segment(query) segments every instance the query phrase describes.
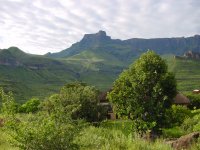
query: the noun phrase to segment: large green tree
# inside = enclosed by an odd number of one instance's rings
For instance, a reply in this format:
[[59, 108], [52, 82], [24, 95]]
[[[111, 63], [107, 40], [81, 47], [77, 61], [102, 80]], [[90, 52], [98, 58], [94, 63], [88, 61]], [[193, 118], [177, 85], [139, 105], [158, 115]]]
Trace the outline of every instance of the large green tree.
[[156, 131], [157, 130], [164, 125], [165, 121], [165, 110], [169, 108], [171, 105], [173, 97], [175, 96], [177, 92], [176, 87], [176, 83], [175, 76], [167, 70], [167, 66], [164, 60], [158, 55], [154, 51], [149, 51], [145, 53], [128, 68], [130, 69], [125, 70], [114, 83], [113, 90], [108, 94], [108, 98], [114, 105], [115, 110], [119, 116], [126, 116], [134, 120], [135, 129], [139, 131], [144, 132], [150, 130]]

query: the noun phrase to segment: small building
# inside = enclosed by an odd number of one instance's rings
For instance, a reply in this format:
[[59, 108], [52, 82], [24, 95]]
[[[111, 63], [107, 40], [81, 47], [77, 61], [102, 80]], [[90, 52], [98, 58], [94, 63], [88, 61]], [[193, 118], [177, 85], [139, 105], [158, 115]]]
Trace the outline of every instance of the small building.
[[193, 91], [194, 94], [199, 94], [200, 92], [200, 90], [198, 89], [196, 89], [194, 90]]
[[190, 103], [190, 101], [187, 97], [180, 93], [178, 93], [173, 100], [173, 103], [177, 105], [183, 105], [188, 106]]

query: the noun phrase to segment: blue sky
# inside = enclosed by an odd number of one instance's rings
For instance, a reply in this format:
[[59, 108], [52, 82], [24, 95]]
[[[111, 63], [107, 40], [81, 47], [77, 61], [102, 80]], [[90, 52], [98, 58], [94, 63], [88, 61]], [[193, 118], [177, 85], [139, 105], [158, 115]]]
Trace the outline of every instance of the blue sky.
[[200, 34], [200, 0], [0, 0], [0, 48], [7, 48], [11, 46], [16, 46], [24, 51], [35, 54], [44, 54], [48, 52], [56, 52], [64, 49], [70, 46], [74, 43], [81, 40], [84, 34], [91, 33], [95, 33], [101, 30], [105, 30], [110, 37], [119, 39], [140, 38], [176, 37], [188, 36], [192, 36], [196, 34]]

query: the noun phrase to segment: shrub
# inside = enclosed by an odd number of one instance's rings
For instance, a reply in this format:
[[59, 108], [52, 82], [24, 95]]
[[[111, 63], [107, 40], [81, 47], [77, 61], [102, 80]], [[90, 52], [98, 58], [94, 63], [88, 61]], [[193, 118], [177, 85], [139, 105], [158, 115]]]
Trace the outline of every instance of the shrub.
[[47, 150], [58, 149], [62, 150], [67, 149], [73, 149], [77, 148], [77, 145], [73, 143], [73, 140], [76, 135], [79, 131], [79, 126], [70, 121], [62, 123], [63, 122], [58, 122], [50, 117], [43, 115], [34, 114], [36, 115], [32, 116], [26, 121], [17, 122], [13, 122], [12, 126], [7, 126], [10, 132], [11, 139], [10, 142], [15, 146], [21, 149], [28, 150], [26, 149], [33, 150]]
[[17, 111], [18, 113], [18, 105], [15, 100], [13, 96], [12, 92], [5, 93], [3, 89], [4, 88], [0, 88], [0, 98], [2, 102], [2, 105], [1, 110], [4, 115], [14, 115]]
[[59, 94], [56, 94], [52, 96], [47, 100], [44, 103], [43, 108], [49, 112], [54, 111], [58, 104], [60, 108], [65, 109], [69, 109], [70, 106], [71, 108], [71, 115], [73, 119], [84, 119], [89, 122], [94, 122], [103, 120], [105, 115], [104, 116], [105, 111], [104, 111], [102, 106], [100, 104], [99, 106], [98, 97], [98, 90], [91, 86], [88, 86], [82, 83], [78, 83], [76, 82], [74, 83], [68, 84], [63, 87], [62, 88]]
[[200, 109], [200, 94], [186, 93], [186, 95], [190, 100], [190, 105], [188, 107], [191, 109], [195, 109], [193, 108], [198, 109]]
[[169, 125], [165, 127], [172, 127], [181, 125], [186, 118], [190, 118], [192, 115], [191, 111], [186, 107], [185, 106], [177, 105], [172, 105], [172, 107], [166, 111], [166, 117], [165, 121], [168, 122], [165, 124]]
[[200, 109], [196, 110], [193, 110], [192, 113], [192, 117], [190, 118], [185, 119], [183, 123], [181, 124], [181, 128], [186, 131], [189, 132], [200, 131], [200, 120], [199, 122], [200, 118]]
[[31, 113], [29, 112], [33, 113], [37, 112], [39, 110], [40, 100], [37, 98], [33, 98], [27, 101], [27, 102], [22, 105], [21, 106], [19, 109], [20, 112], [25, 113]]

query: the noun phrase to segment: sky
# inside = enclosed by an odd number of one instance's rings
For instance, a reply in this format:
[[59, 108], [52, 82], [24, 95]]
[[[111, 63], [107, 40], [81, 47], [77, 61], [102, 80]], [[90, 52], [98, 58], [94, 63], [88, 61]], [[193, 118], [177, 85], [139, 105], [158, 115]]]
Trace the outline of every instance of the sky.
[[84, 34], [95, 33], [100, 30], [104, 30], [110, 36], [114, 39], [121, 39], [123, 40], [133, 38], [151, 38], [174, 37], [183, 37], [192, 36], [196, 34], [200, 34], [200, 0], [0, 0], [0, 49], [7, 48], [11, 46], [16, 46], [26, 52], [34, 54], [44, 54], [48, 52], [58, 52], [71, 46], [72, 44], [81, 40]]

